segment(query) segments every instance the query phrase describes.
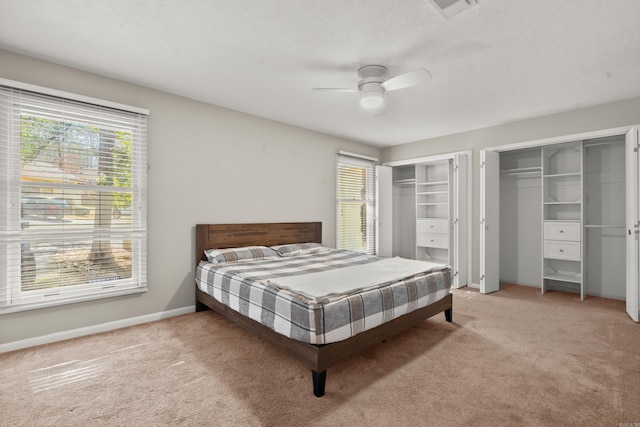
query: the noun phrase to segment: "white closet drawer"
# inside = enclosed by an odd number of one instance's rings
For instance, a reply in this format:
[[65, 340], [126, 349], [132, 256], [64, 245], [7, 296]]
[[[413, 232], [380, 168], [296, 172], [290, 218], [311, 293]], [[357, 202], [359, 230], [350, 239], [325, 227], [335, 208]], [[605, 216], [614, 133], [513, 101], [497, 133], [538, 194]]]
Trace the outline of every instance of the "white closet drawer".
[[435, 220], [432, 219], [428, 220], [417, 220], [417, 232], [421, 233], [449, 234], [449, 221], [445, 219], [437, 219]]
[[437, 234], [417, 233], [416, 239], [417, 243], [417, 246], [426, 247], [440, 248], [449, 249], [449, 236], [445, 234]]
[[581, 261], [581, 243], [579, 242], [545, 240], [543, 246], [544, 257], [546, 258]]
[[552, 222], [544, 221], [544, 239], [554, 240], [571, 241], [579, 242], [581, 239], [581, 222], [558, 222], [556, 221]]

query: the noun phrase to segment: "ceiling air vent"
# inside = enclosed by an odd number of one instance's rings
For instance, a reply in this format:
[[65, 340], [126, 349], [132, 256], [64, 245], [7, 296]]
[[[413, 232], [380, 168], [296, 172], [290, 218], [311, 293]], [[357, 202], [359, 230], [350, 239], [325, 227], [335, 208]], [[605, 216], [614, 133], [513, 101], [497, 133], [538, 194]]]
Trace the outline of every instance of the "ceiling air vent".
[[450, 17], [463, 11], [477, 4], [479, 2], [476, 0], [428, 0], [433, 6], [445, 19]]

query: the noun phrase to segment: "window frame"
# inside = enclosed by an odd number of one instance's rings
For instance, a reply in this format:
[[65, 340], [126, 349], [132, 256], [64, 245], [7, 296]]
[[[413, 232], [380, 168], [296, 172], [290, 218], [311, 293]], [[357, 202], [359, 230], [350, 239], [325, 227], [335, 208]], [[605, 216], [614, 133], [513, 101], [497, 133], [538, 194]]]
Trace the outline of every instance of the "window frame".
[[[149, 110], [0, 78], [0, 141], [6, 145], [6, 154], [0, 153], [0, 199], [0, 233], [0, 240], [4, 240], [4, 250], [0, 249], [0, 275], [6, 278], [0, 282], [0, 314], [8, 313], [111, 297], [147, 291], [147, 223], [146, 219], [147, 203], [147, 118]], [[22, 187], [65, 188], [72, 184], [43, 184], [21, 181], [21, 128], [15, 124], [21, 122], [23, 107], [12, 101], [12, 94], [24, 95], [28, 106], [30, 98], [46, 98], [52, 102], [58, 102], [59, 111], [65, 111], [64, 103], [71, 101], [74, 107], [84, 108], [94, 114], [98, 111], [105, 114], [114, 113], [131, 116], [131, 121], [121, 128], [132, 134], [131, 179], [130, 188], [114, 191], [115, 186], [101, 187], [94, 189], [92, 185], [82, 187], [83, 191], [90, 190], [132, 193], [132, 216], [130, 225], [122, 227], [112, 227], [102, 230], [93, 228], [84, 232], [68, 231], [53, 232], [43, 236], [22, 227], [21, 194]], [[45, 241], [77, 242], [98, 237], [112, 240], [117, 235], [130, 236], [132, 242], [131, 277], [114, 280], [87, 281], [83, 284], [60, 286], [53, 293], [50, 288], [23, 290], [22, 281], [22, 245]], [[1, 132], [4, 127], [6, 135]]]
[[[336, 169], [336, 248], [341, 249], [349, 249], [342, 244], [341, 237], [341, 209], [342, 203], [359, 200], [365, 204], [366, 208], [366, 240], [367, 244], [365, 249], [355, 251], [373, 255], [377, 255], [377, 223], [378, 219], [377, 208], [377, 166], [378, 159], [376, 158], [340, 151], [337, 156]], [[339, 194], [340, 182], [340, 168], [344, 166], [362, 168], [367, 171], [367, 177], [365, 183], [365, 199], [341, 199]]]

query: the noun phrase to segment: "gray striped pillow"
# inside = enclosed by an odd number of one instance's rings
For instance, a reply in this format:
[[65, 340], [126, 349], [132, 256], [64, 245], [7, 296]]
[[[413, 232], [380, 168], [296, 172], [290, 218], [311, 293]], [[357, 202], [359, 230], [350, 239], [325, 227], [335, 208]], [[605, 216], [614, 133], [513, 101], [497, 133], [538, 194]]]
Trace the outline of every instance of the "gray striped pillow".
[[301, 243], [299, 244], [291, 244], [272, 246], [271, 248], [275, 250], [279, 255], [283, 257], [287, 257], [327, 252], [331, 250], [331, 248], [327, 246], [317, 243]]
[[216, 264], [231, 263], [251, 261], [278, 258], [279, 256], [275, 250], [265, 246], [249, 246], [245, 247], [220, 249], [210, 249], [203, 251], [209, 262]]

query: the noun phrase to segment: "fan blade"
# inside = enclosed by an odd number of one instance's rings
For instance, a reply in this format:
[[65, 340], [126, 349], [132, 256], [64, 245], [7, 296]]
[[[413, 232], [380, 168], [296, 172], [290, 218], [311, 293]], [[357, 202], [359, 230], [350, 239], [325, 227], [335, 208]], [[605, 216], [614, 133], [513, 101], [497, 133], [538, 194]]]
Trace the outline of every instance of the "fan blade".
[[431, 79], [431, 74], [425, 69], [419, 69], [403, 74], [397, 76], [383, 82], [382, 85], [386, 91], [389, 91], [406, 88], [424, 83]]
[[311, 90], [316, 91], [325, 91], [344, 92], [356, 92], [360, 91], [358, 89], [340, 88], [314, 88]]

